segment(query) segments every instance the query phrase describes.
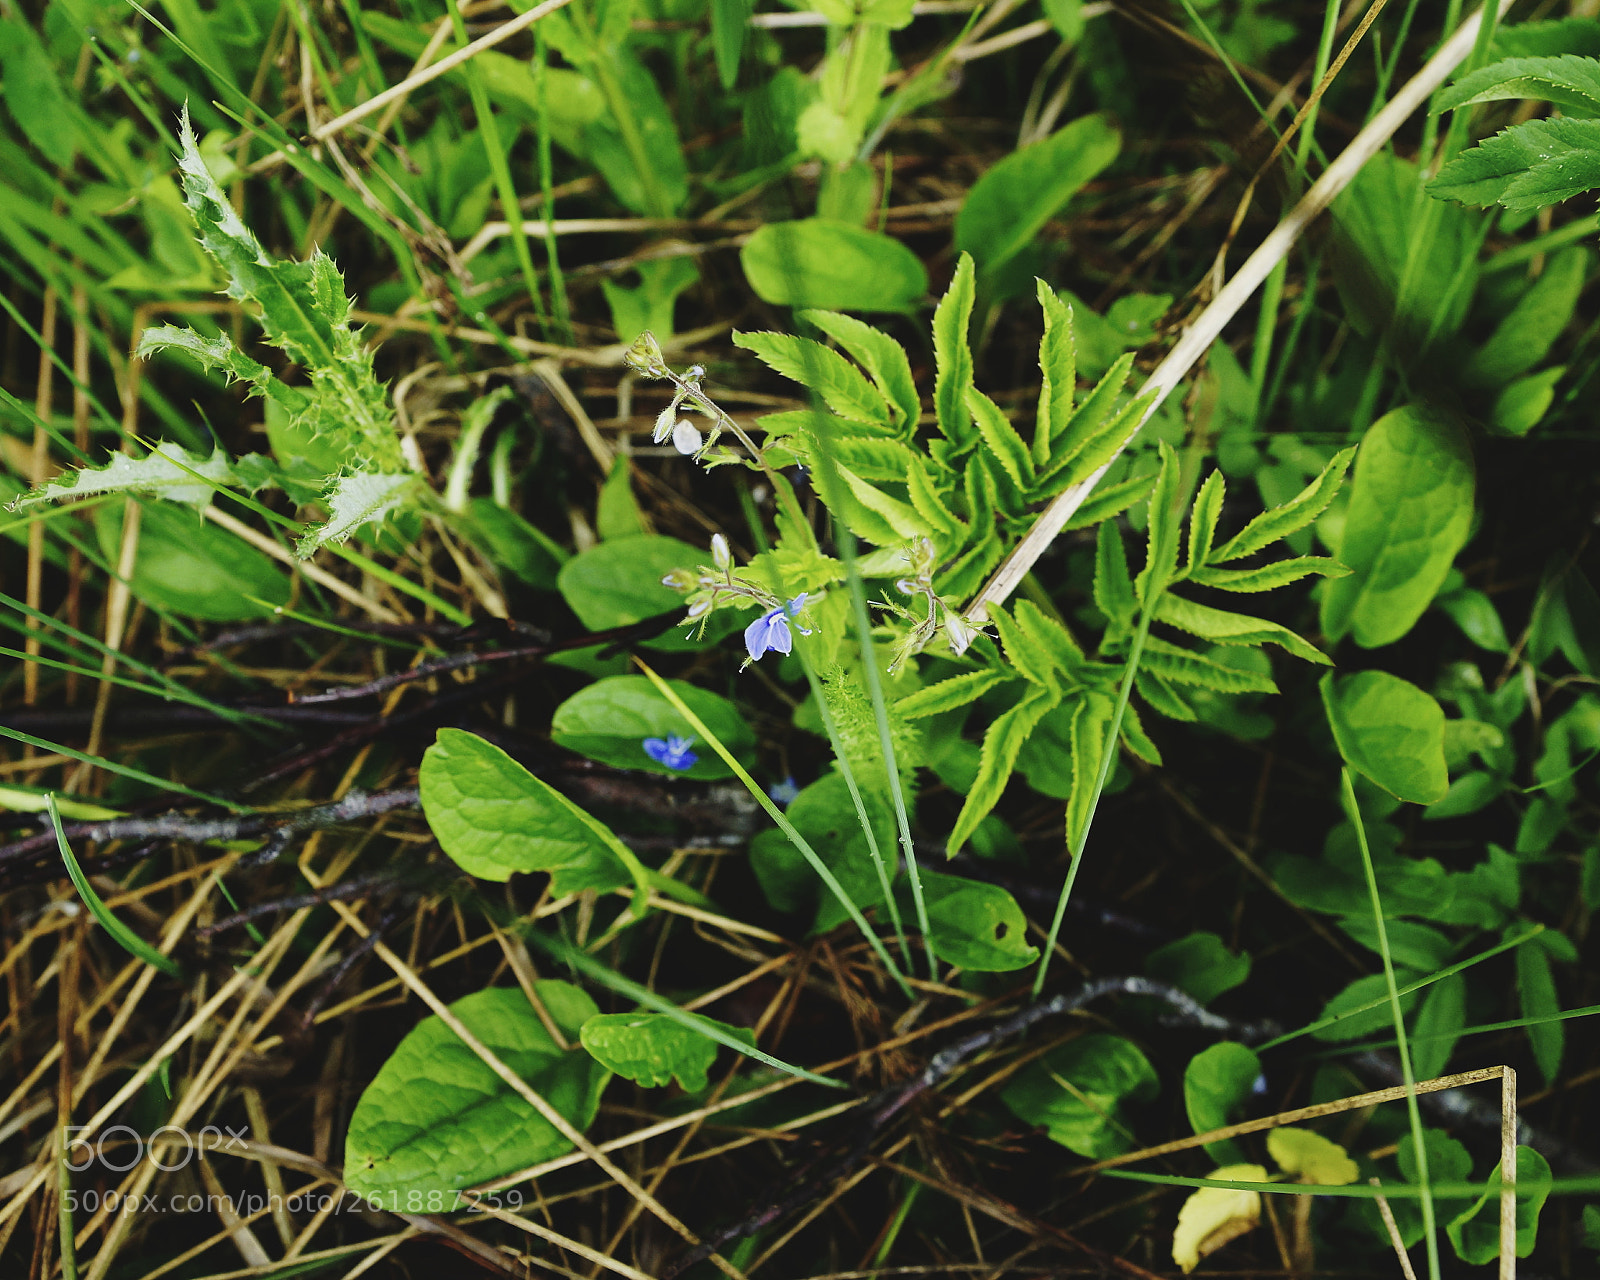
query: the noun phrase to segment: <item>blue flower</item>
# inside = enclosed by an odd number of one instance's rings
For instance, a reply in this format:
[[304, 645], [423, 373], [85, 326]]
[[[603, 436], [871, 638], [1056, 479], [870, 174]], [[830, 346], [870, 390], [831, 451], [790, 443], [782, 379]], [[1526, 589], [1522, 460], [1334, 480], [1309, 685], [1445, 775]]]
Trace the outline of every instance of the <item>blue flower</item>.
[[645, 738], [642, 743], [643, 750], [651, 759], [671, 770], [682, 771], [690, 768], [698, 761], [698, 756], [690, 749], [694, 741], [693, 737], [682, 737], [674, 735], [667, 738]]
[[786, 809], [799, 794], [800, 789], [793, 776], [788, 776], [780, 782], [771, 785], [768, 789], [768, 796], [781, 807]]
[[[805, 592], [786, 603], [766, 612], [745, 629], [744, 636], [747, 651], [751, 660], [757, 660], [768, 652], [777, 652], [786, 655], [792, 652], [793, 641], [789, 620], [798, 616], [808, 598]], [[798, 628], [804, 636], [812, 633], [802, 626]]]

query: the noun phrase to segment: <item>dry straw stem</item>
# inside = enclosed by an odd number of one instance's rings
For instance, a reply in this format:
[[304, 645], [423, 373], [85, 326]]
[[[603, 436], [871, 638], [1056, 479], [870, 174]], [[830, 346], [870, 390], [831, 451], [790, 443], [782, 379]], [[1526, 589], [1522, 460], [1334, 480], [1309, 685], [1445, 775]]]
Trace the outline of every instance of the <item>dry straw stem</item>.
[[[1189, 372], [1223, 330], [1287, 254], [1304, 229], [1319, 216], [1414, 112], [1421, 108], [1466, 57], [1475, 43], [1483, 15], [1482, 7], [1463, 23], [1416, 75], [1372, 118], [1218, 293], [1147, 380], [1143, 390], [1157, 393], [1140, 422], [1141, 427]], [[977, 624], [986, 619], [988, 606], [1002, 604], [1087, 498], [1115, 460], [1115, 456], [1099, 470], [1057, 496], [966, 609], [967, 618]], [[1504, 15], [1513, 0], [1499, 0], [1498, 13]]]
[[1500, 1164], [1501, 1170], [1499, 1280], [1516, 1280], [1515, 1186], [1517, 1115], [1517, 1082], [1515, 1069], [1502, 1065], [1439, 1077], [1408, 1086], [1396, 1086], [1247, 1121], [1103, 1160], [1074, 1171], [1079, 1174], [1088, 1174], [1306, 1120], [1404, 1099], [1410, 1094], [1432, 1093], [1497, 1079], [1501, 1081], [1501, 1121]]

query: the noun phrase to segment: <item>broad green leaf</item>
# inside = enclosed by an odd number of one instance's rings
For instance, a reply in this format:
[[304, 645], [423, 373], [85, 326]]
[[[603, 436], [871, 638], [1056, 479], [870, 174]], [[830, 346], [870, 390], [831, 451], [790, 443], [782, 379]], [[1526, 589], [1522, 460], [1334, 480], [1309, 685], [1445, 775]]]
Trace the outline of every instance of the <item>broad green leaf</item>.
[[1121, 136], [1105, 116], [1093, 115], [1075, 120], [1044, 139], [1012, 153], [991, 167], [969, 191], [954, 225], [956, 249], [973, 254], [978, 271], [990, 275], [1026, 247], [1079, 190], [1114, 161], [1120, 150]]
[[1283, 1171], [1300, 1183], [1323, 1186], [1340, 1186], [1352, 1184], [1360, 1175], [1359, 1167], [1349, 1156], [1345, 1148], [1313, 1131], [1286, 1125], [1268, 1132], [1267, 1141], [1269, 1153]]
[[673, 257], [662, 259], [637, 261], [633, 266], [642, 283], [629, 289], [609, 277], [600, 281], [618, 338], [622, 343], [631, 343], [648, 330], [663, 342], [675, 333], [675, 310], [678, 296], [700, 281], [700, 271], [688, 257]]
[[1027, 690], [1017, 704], [996, 718], [986, 732], [982, 743], [979, 772], [946, 843], [947, 853], [953, 857], [969, 839], [981, 820], [994, 808], [1010, 779], [1021, 747], [1040, 719], [1059, 699], [1059, 694], [1051, 689], [1034, 686]]
[[1487, 425], [1492, 432], [1499, 435], [1524, 436], [1541, 423], [1554, 401], [1556, 386], [1567, 371], [1567, 366], [1555, 365], [1515, 380], [1499, 391], [1489, 411]]
[[[1500, 1232], [1499, 1228], [1501, 1168], [1498, 1163], [1477, 1203], [1446, 1224], [1447, 1235], [1458, 1258], [1471, 1265], [1481, 1265], [1494, 1261], [1499, 1255]], [[1540, 1213], [1549, 1194], [1552, 1175], [1547, 1161], [1534, 1148], [1518, 1145], [1515, 1154], [1515, 1253], [1518, 1258], [1530, 1257], [1535, 1247]]]
[[936, 369], [934, 404], [938, 428], [951, 444], [963, 449], [972, 439], [971, 422], [965, 399], [973, 384], [973, 362], [968, 336], [975, 291], [973, 258], [964, 251], [960, 256], [949, 287], [936, 308], [932, 327]]
[[627, 884], [638, 861], [605, 826], [486, 740], [456, 728], [442, 728], [424, 755], [418, 777], [424, 814], [445, 853], [468, 873], [481, 879], [504, 882], [514, 873], [550, 872], [553, 893], [559, 895], [589, 888], [605, 891]]
[[15, 499], [6, 509], [20, 511], [48, 501], [119, 492], [159, 496], [200, 509], [210, 504], [218, 486], [237, 482], [232, 461], [219, 446], [208, 459], [171, 442], [161, 442], [146, 457], [137, 459], [123, 453], [113, 453], [105, 466], [66, 472]]
[[[1381, 1030], [1392, 1030], [1393, 1023], [1384, 974], [1372, 974], [1353, 981], [1325, 1005], [1318, 1020], [1339, 1017], [1336, 1021], [1311, 1033], [1318, 1041], [1343, 1042], [1358, 1039]], [[1402, 1013], [1408, 1012], [1417, 1003], [1418, 993], [1414, 991], [1399, 998]], [[1395, 969], [1396, 982], [1403, 987], [1416, 976], [1409, 970]]]
[[921, 405], [905, 349], [886, 333], [855, 318], [835, 312], [813, 310], [801, 312], [801, 317], [829, 335], [864, 368], [887, 403], [900, 431], [908, 436], [915, 431], [921, 411]]
[[1600, 186], [1600, 121], [1558, 117], [1527, 121], [1504, 130], [1463, 153], [1443, 167], [1427, 188], [1437, 198], [1478, 206], [1501, 204], [1514, 211], [1532, 211]]
[[[579, 691], [556, 708], [550, 727], [551, 740], [567, 749], [614, 766], [689, 778], [710, 779], [733, 776], [730, 769], [706, 743], [691, 743], [698, 760], [686, 769], [671, 769], [646, 753], [643, 744], [646, 739], [693, 738], [691, 727], [646, 677], [629, 675], [605, 678]], [[718, 695], [678, 680], [669, 682], [675, 691], [736, 757], [752, 759], [755, 743], [753, 732], [733, 704]]]
[[[1244, 1104], [1252, 1094], [1262, 1071], [1258, 1056], [1245, 1045], [1230, 1041], [1221, 1041], [1194, 1055], [1185, 1069], [1183, 1085], [1185, 1106], [1189, 1121], [1196, 1134], [1214, 1131], [1236, 1122]], [[1234, 1162], [1242, 1149], [1231, 1139], [1206, 1144], [1205, 1151], [1213, 1160]]]
[[1343, 678], [1325, 677], [1320, 684], [1325, 710], [1341, 755], [1351, 767], [1399, 799], [1427, 805], [1443, 798], [1449, 788], [1444, 750], [1444, 714], [1437, 701], [1418, 687], [1384, 671], [1365, 671]]
[[[272, 615], [274, 606], [289, 604], [292, 588], [288, 578], [270, 557], [192, 511], [158, 501], [140, 505], [137, 553], [129, 586], [134, 596], [163, 611], [190, 618], [224, 622]], [[119, 564], [127, 505], [136, 499], [116, 499], [94, 507], [93, 520], [99, 549], [109, 565]]]
[[[1432, 1184], [1470, 1182], [1472, 1175], [1472, 1159], [1465, 1146], [1439, 1129], [1424, 1128], [1423, 1143], [1426, 1151], [1429, 1180]], [[1389, 1204], [1403, 1243], [1408, 1248], [1423, 1239], [1424, 1227], [1418, 1199], [1398, 1196]], [[1399, 1139], [1396, 1161], [1402, 1179], [1415, 1186], [1422, 1180], [1412, 1133], [1408, 1132]], [[1447, 1219], [1471, 1202], [1469, 1197], [1441, 1197], [1435, 1194], [1436, 1219]], [[1388, 1232], [1375, 1205], [1369, 1202], [1363, 1208], [1363, 1215], [1379, 1239], [1388, 1239]]]
[[733, 338], [734, 344], [751, 351], [770, 367], [787, 378], [816, 392], [834, 412], [844, 418], [885, 430], [891, 427], [889, 408], [883, 396], [856, 367], [830, 348], [813, 340], [774, 332], [735, 332]]
[[1485, 593], [1474, 589], [1464, 588], [1437, 596], [1432, 603], [1454, 621], [1464, 635], [1478, 647], [1494, 653], [1509, 652], [1510, 645], [1502, 620], [1493, 603]]
[[1023, 968], [1038, 959], [1038, 949], [1027, 942], [1027, 922], [1019, 905], [1006, 889], [984, 882], [922, 869], [920, 878], [935, 946], [940, 960], [973, 972], [1005, 972]]
[[1466, 435], [1454, 421], [1430, 409], [1408, 405], [1383, 416], [1368, 432], [1360, 448], [1338, 559], [1352, 570], [1351, 575], [1326, 584], [1320, 606], [1323, 632], [1334, 641], [1348, 633], [1365, 649], [1393, 643], [1409, 631], [1433, 599], [1469, 533], [1474, 509], [1474, 467]]
[[1491, 44], [1491, 53], [1497, 57], [1533, 57], [1577, 54], [1600, 58], [1600, 27], [1589, 17], [1571, 17], [1558, 19], [1501, 24], [1496, 27]]
[[833, 310], [905, 312], [913, 308], [929, 288], [925, 270], [916, 255], [897, 239], [847, 223], [814, 218], [797, 221], [764, 224], [740, 250], [741, 263], [752, 289], [764, 301], [772, 305]]
[[1565, 109], [1567, 114], [1592, 117], [1600, 114], [1600, 61], [1569, 54], [1555, 57], [1519, 57], [1509, 58], [1481, 67], [1462, 76], [1436, 96], [1431, 111], [1437, 113], [1478, 103], [1525, 98], [1551, 102]]
[[[661, 582], [664, 576], [676, 569], [692, 570], [708, 557], [706, 553], [676, 539], [656, 534], [601, 542], [564, 563], [556, 580], [563, 598], [587, 629], [598, 631], [631, 624], [683, 607], [683, 596]], [[645, 643], [650, 647], [667, 651], [700, 648], [702, 643], [683, 634], [687, 628], [675, 628]], [[739, 625], [731, 611], [713, 615], [707, 636], [719, 637]]]
[[[1202, 1259], [1258, 1226], [1261, 1214], [1261, 1194], [1253, 1190], [1232, 1190], [1216, 1187], [1202, 1187], [1193, 1191], [1180, 1208], [1173, 1244], [1173, 1258], [1185, 1275], [1192, 1273]], [[1265, 1166], [1254, 1164], [1237, 1164], [1216, 1169], [1208, 1176], [1214, 1180], [1253, 1182], [1268, 1181]]]
[[1222, 644], [1245, 645], [1277, 644], [1295, 656], [1320, 665], [1330, 665], [1331, 661], [1326, 655], [1286, 628], [1267, 620], [1211, 608], [1168, 593], [1161, 597], [1156, 608], [1156, 619], [1182, 631]]
[[1051, 459], [1054, 441], [1065, 436], [1072, 416], [1076, 394], [1076, 348], [1074, 338], [1072, 309], [1044, 280], [1036, 280], [1036, 292], [1043, 314], [1044, 331], [1040, 341], [1039, 362], [1042, 379], [1037, 408], [1032, 454], [1036, 468], [1044, 468]]
[[[697, 1033], [666, 1015], [643, 1012], [597, 1015], [583, 1023], [580, 1034], [583, 1047], [606, 1069], [649, 1088], [668, 1085], [675, 1078], [686, 1093], [697, 1093], [707, 1086], [707, 1072], [716, 1058], [718, 1043]], [[755, 1037], [748, 1029], [716, 1023], [726, 1033], [755, 1045]]]
[[[435, 1014], [410, 1031], [364, 1091], [353, 1112], [345, 1142], [344, 1182], [353, 1191], [390, 1209], [404, 1209], [411, 1194], [445, 1193], [447, 1209], [454, 1207], [453, 1192], [565, 1153], [573, 1144], [498, 1076]], [[513, 987], [482, 990], [450, 1004], [451, 1013], [478, 1039], [580, 1132], [591, 1124], [610, 1073], [586, 1053], [559, 1047], [521, 989]], [[583, 991], [563, 981], [545, 980], [533, 987], [548, 1015], [569, 1042], [577, 1041], [581, 1026], [599, 1011]]]
[[1001, 1100], [1024, 1123], [1044, 1126], [1051, 1139], [1093, 1161], [1134, 1149], [1123, 1107], [1151, 1101], [1159, 1092], [1159, 1079], [1144, 1053], [1128, 1039], [1108, 1034], [1089, 1033], [1060, 1045], [1022, 1069], [1001, 1093]]
[[1208, 931], [1197, 931], [1163, 946], [1150, 954], [1146, 961], [1146, 972], [1154, 978], [1177, 986], [1202, 1004], [1208, 1004], [1226, 992], [1243, 984], [1249, 978], [1251, 963], [1248, 953], [1235, 954], [1227, 949], [1218, 935]]
[[[1531, 1019], [1548, 1017], [1560, 1011], [1560, 1003], [1551, 967], [1549, 953], [1536, 942], [1515, 948], [1515, 958], [1519, 1008], [1522, 1016]], [[1535, 1060], [1547, 1087], [1558, 1079], [1564, 1051], [1564, 1023], [1560, 1021], [1535, 1022], [1526, 1027]]]
[[0, 66], [3, 70], [3, 97], [17, 130], [16, 136], [37, 148], [54, 166], [71, 168], [77, 151], [93, 139], [94, 126], [65, 87], [52, 64], [49, 52], [26, 21], [13, 16], [0, 22]]
[[1312, 483], [1294, 498], [1256, 517], [1237, 535], [1208, 557], [1204, 563], [1215, 566], [1253, 554], [1309, 525], [1321, 515], [1335, 497], [1356, 450], [1352, 447], [1338, 452]]
[[[1385, 935], [1394, 963], [1408, 968], [1429, 971], [1446, 967], [1454, 949], [1450, 938], [1437, 929], [1411, 921], [1385, 919]], [[1366, 914], [1350, 914], [1340, 921], [1341, 928], [1352, 938], [1375, 953], [1381, 953], [1376, 925], [1371, 915], [1369, 895]]]
[[907, 718], [919, 718], [943, 713], [971, 704], [999, 685], [1011, 678], [1008, 672], [991, 668], [961, 674], [922, 688], [900, 700], [896, 705], [897, 712]]
[[[838, 881], [845, 894], [863, 911], [884, 906], [882, 890], [866, 838], [844, 778], [832, 771], [801, 790], [788, 807], [786, 816]], [[750, 844], [750, 864], [770, 904], [780, 911], [795, 913], [817, 904], [812, 932], [824, 932], [849, 918], [841, 904], [827, 891], [803, 855], [780, 829], [759, 831]], [[862, 791], [879, 850], [894, 849], [894, 816], [873, 794]]]
[[1416, 1079], [1428, 1079], [1442, 1074], [1448, 1064], [1465, 1023], [1466, 997], [1466, 980], [1464, 974], [1457, 973], [1441, 979], [1428, 989], [1412, 1029], [1410, 1049]]
[[1580, 247], [1571, 247], [1551, 256], [1543, 271], [1496, 327], [1487, 341], [1475, 352], [1465, 374], [1472, 385], [1501, 387], [1526, 373], [1546, 357], [1552, 345], [1572, 321], [1575, 306], [1589, 272], [1591, 255]]

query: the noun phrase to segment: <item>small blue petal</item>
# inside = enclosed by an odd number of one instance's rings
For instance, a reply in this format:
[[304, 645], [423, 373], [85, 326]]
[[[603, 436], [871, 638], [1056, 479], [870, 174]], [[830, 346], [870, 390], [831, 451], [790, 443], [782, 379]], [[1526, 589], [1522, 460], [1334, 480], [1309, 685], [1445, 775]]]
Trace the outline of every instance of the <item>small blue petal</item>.
[[656, 738], [647, 738], [642, 741], [642, 748], [651, 759], [667, 768], [678, 771], [687, 770], [697, 762], [698, 756], [691, 749], [694, 739], [673, 735], [666, 739]]
[[745, 629], [744, 636], [746, 647], [752, 661], [771, 651], [788, 654], [792, 651], [792, 637], [783, 606], [767, 611]]
[[784, 809], [799, 795], [799, 788], [794, 778], [790, 775], [782, 781], [774, 784], [768, 789], [769, 797]]
[[802, 592], [796, 597], [789, 600], [786, 607], [789, 618], [797, 617], [806, 604], [807, 597], [807, 593]]

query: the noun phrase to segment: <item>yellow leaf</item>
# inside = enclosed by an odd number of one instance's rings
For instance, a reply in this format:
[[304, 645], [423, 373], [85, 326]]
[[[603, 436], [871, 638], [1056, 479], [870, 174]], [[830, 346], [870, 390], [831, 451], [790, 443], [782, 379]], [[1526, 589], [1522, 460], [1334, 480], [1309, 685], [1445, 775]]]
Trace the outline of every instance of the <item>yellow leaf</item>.
[[1282, 1169], [1301, 1183], [1326, 1186], [1342, 1186], [1355, 1182], [1359, 1176], [1358, 1166], [1347, 1154], [1344, 1148], [1311, 1130], [1289, 1127], [1272, 1130], [1266, 1139], [1269, 1152]]
[[[1261, 1195], [1253, 1190], [1204, 1187], [1195, 1190], [1181, 1208], [1173, 1240], [1173, 1258], [1186, 1275], [1192, 1272], [1201, 1259], [1258, 1225], [1261, 1214]], [[1211, 1179], [1250, 1182], [1269, 1181], [1265, 1167], [1251, 1163], [1220, 1168], [1210, 1175]]]

